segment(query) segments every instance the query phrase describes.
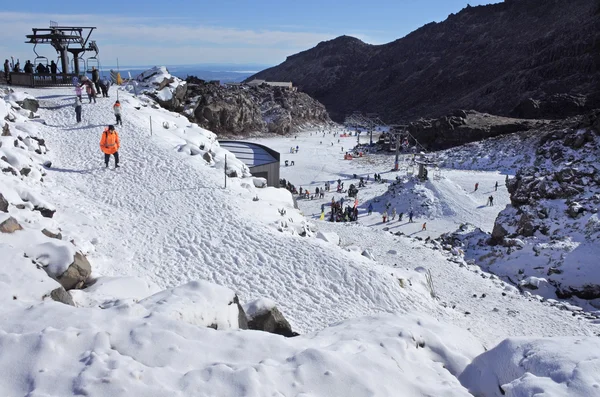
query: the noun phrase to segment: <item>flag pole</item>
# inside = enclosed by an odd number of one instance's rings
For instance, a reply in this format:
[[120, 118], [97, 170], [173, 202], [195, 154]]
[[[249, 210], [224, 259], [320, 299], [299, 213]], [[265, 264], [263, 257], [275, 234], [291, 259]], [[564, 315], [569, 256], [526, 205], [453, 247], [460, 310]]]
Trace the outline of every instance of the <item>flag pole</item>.
[[[119, 60], [117, 56], [117, 72], [118, 72], [117, 76], [121, 76], [120, 75]], [[119, 100], [119, 85], [117, 80], [117, 100]]]

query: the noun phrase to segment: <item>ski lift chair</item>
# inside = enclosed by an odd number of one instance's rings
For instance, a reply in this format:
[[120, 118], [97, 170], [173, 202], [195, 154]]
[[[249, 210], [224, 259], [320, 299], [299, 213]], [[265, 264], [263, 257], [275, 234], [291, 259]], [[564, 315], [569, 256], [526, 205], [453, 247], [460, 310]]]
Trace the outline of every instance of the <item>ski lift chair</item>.
[[92, 67], [95, 67], [99, 72], [100, 70], [100, 63], [98, 57], [99, 50], [94, 40], [93, 40], [89, 43], [88, 48], [89, 51], [94, 51], [95, 55], [87, 58], [86, 69], [87, 67], [87, 73], [91, 73], [92, 71]]
[[[49, 74], [49, 67], [48, 58], [44, 56], [39, 55], [36, 51], [36, 48], [37, 44], [35, 44], [33, 50], [36, 56], [33, 61], [34, 69], [35, 72], [39, 74], [48, 72]], [[44, 68], [44, 72], [40, 72], [38, 69], [39, 64], [42, 64]], [[45, 77], [42, 78], [45, 80]]]

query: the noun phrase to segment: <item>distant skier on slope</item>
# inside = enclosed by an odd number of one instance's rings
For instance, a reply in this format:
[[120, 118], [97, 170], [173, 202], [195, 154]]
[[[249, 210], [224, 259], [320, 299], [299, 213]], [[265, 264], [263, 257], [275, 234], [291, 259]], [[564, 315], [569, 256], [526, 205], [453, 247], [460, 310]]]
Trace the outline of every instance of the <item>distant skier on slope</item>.
[[111, 153], [114, 157], [115, 161], [115, 168], [119, 168], [119, 156], [118, 151], [120, 147], [120, 142], [118, 134], [113, 125], [110, 125], [103, 131], [100, 143], [100, 148], [104, 154], [104, 158], [106, 167], [108, 167]]
[[373, 211], [373, 206], [371, 202], [368, 207], [368, 215], [371, 215]]

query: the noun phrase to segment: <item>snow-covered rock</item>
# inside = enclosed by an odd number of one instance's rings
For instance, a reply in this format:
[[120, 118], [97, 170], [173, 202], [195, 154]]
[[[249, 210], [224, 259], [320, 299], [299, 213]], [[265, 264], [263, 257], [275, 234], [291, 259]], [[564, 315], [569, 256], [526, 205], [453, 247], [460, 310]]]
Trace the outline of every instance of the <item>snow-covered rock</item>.
[[584, 337], [564, 337], [562, 338], [511, 338], [504, 341], [494, 348], [475, 358], [459, 377], [460, 381], [473, 395], [489, 397], [509, 397], [543, 395], [555, 397], [600, 396], [600, 342], [598, 338]]

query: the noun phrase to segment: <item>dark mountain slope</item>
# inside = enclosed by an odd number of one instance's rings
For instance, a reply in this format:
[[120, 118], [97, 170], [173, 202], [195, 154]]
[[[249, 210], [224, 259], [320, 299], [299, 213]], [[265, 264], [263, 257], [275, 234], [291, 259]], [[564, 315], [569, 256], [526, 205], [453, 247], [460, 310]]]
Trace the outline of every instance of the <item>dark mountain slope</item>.
[[[600, 105], [600, 0], [511, 0], [498, 4], [466, 8], [441, 23], [430, 23], [403, 38], [384, 45], [368, 45], [355, 38], [344, 36], [319, 44], [314, 48], [289, 57], [284, 63], [261, 72], [252, 77], [274, 81], [290, 81], [325, 105], [334, 119], [340, 120], [355, 110], [380, 113], [386, 121], [399, 121], [424, 116], [440, 116], [458, 107], [508, 116], [521, 101], [527, 98], [543, 99], [555, 94], [584, 94], [582, 112]], [[561, 114], [536, 114], [536, 117], [563, 117]]]

